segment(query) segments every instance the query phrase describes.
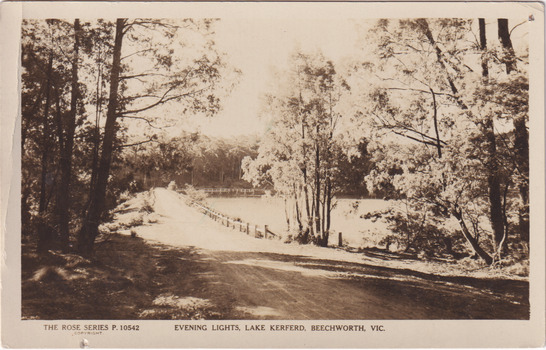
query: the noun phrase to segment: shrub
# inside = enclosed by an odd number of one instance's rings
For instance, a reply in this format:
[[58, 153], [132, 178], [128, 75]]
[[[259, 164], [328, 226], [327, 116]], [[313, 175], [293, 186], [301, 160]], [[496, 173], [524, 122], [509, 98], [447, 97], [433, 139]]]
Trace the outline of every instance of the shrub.
[[153, 207], [148, 199], [145, 199], [142, 207], [141, 207], [139, 211], [141, 212], [152, 213], [154, 212], [154, 208]]
[[440, 257], [448, 255], [457, 258], [464, 256], [459, 251], [464, 243], [459, 235], [455, 235], [437, 222], [435, 217], [415, 212], [411, 212], [402, 208], [391, 207], [385, 210], [363, 215], [362, 218], [374, 221], [378, 219], [382, 219], [389, 224], [389, 228], [392, 233], [382, 238], [379, 244], [384, 245], [386, 250], [395, 251], [402, 251], [406, 253], [413, 253], [423, 258]]
[[141, 226], [143, 223], [143, 218], [141, 216], [133, 218], [128, 224], [127, 227]]
[[203, 202], [207, 197], [207, 193], [201, 190], [196, 189], [194, 186], [187, 184], [183, 190], [182, 192], [190, 199], [193, 201], [198, 202]]

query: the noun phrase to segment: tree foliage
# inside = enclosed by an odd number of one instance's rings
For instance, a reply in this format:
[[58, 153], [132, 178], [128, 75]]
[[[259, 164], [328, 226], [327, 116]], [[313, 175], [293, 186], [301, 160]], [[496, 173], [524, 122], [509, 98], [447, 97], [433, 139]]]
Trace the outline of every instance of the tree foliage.
[[[439, 19], [435, 20], [418, 19], [414, 20], [379, 21], [368, 38], [378, 43], [375, 63], [359, 66], [359, 74], [367, 75], [374, 85], [363, 95], [369, 106], [358, 111], [363, 123], [373, 133], [370, 151], [374, 156], [376, 167], [367, 178], [370, 190], [377, 189], [389, 190], [406, 201], [411, 212], [420, 213], [416, 218], [390, 213], [389, 219], [397, 222], [395, 232], [417, 235], [430, 231], [425, 227], [437, 227], [443, 234], [427, 233], [428, 240], [441, 242], [450, 239], [444, 246], [452, 250], [454, 237], [464, 237], [473, 251], [489, 264], [500, 257], [501, 251], [518, 247], [524, 234], [520, 233], [522, 212], [527, 204], [516, 193], [515, 183], [525, 183], [528, 170], [518, 165], [517, 157], [522, 146], [517, 146], [514, 131], [507, 122], [515, 120], [528, 120], [528, 82], [525, 52], [521, 57], [517, 70], [513, 69], [506, 75], [504, 50], [498, 41], [484, 45], [485, 26], [478, 26], [478, 20]], [[423, 221], [422, 225], [413, 225], [420, 217]]]
[[[39, 250], [44, 251], [60, 244], [66, 252], [79, 226], [79, 252], [91, 255], [99, 225], [108, 209], [115, 204], [119, 192], [129, 178], [119, 169], [123, 157], [122, 150], [156, 140], [156, 129], [167, 126], [169, 120], [192, 115], [212, 116], [218, 113], [227, 87], [236, 81], [237, 71], [225, 63], [225, 55], [216, 50], [213, 33], [214, 19], [157, 20], [153, 19], [118, 19], [113, 22], [99, 19], [87, 22], [50, 19], [46, 20], [24, 20], [22, 30], [22, 148], [23, 154], [22, 203], [23, 231], [27, 233], [39, 232]], [[166, 144], [161, 150], [166, 166], [172, 158], [179, 157]], [[142, 131], [137, 136], [128, 132], [136, 128]]]
[[214, 19], [161, 20], [124, 18], [113, 21], [25, 20], [22, 29], [22, 205], [23, 233], [37, 236], [41, 252], [57, 245], [67, 252], [77, 236], [79, 252], [92, 255], [99, 226], [124, 190], [136, 191], [173, 182], [200, 187], [254, 186], [271, 189], [284, 199], [287, 225], [300, 241], [327, 245], [332, 227], [331, 211], [336, 207], [336, 196], [375, 196], [393, 200], [394, 205], [386, 211], [368, 215], [365, 219], [381, 217], [389, 223], [391, 232], [385, 237], [384, 246], [418, 254], [460, 257], [472, 254], [491, 264], [510, 256], [526, 255], [529, 238], [529, 104], [528, 49], [519, 42], [525, 36], [513, 34], [524, 28], [505, 19], [383, 19], [366, 29], [363, 56], [336, 62], [319, 53], [294, 52], [285, 68], [276, 70], [272, 77], [273, 88], [262, 99], [262, 116], [272, 121], [264, 137], [213, 138], [195, 133], [179, 132], [176, 136], [164, 130], [184, 116], [214, 116], [240, 73], [227, 64], [225, 55], [214, 47]]
[[298, 239], [303, 242], [314, 241], [321, 245], [327, 245], [331, 223], [331, 212], [335, 204], [334, 195], [338, 187], [338, 178], [342, 149], [336, 133], [342, 114], [340, 106], [340, 99], [343, 93], [348, 90], [348, 86], [336, 70], [333, 62], [325, 58], [321, 53], [309, 54], [298, 52], [291, 57], [289, 70], [276, 73], [275, 78], [279, 83], [275, 91], [264, 97], [264, 113], [271, 115], [273, 119], [272, 127], [261, 144], [257, 159], [244, 159], [245, 179], [257, 185], [269, 184], [291, 205], [286, 209], [288, 226], [299, 231]]

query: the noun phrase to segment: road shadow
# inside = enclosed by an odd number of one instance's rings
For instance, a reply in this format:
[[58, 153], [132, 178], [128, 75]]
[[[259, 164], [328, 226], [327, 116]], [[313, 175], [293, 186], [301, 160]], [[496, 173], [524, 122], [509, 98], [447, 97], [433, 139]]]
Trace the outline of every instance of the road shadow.
[[[378, 266], [367, 264], [314, 258], [306, 256], [271, 253], [235, 252], [214, 252], [225, 264], [242, 263], [253, 266], [253, 270], [264, 269], [275, 270], [294, 275], [290, 280], [297, 279], [302, 286], [310, 279], [325, 279], [324, 285], [332, 284], [330, 297], [324, 296], [329, 303], [336, 304], [336, 298], [342, 299], [343, 289], [353, 290], [355, 294], [362, 294], [363, 301], [373, 299], [386, 308], [393, 307], [390, 311], [374, 316], [383, 319], [529, 319], [529, 285], [526, 281], [491, 278], [479, 278], [464, 276], [443, 276], [425, 273], [404, 268], [397, 268]], [[318, 289], [315, 294], [321, 294]]]
[[121, 235], [115, 235], [103, 244], [93, 260], [88, 260], [61, 254], [38, 256], [30, 245], [23, 245], [22, 264], [22, 319], [179, 319], [183, 320], [288, 319], [294, 320], [315, 319], [359, 319], [529, 319], [528, 283], [522, 281], [439, 276], [410, 270], [315, 258], [301, 255], [255, 252], [210, 251], [188, 247], [175, 247]]

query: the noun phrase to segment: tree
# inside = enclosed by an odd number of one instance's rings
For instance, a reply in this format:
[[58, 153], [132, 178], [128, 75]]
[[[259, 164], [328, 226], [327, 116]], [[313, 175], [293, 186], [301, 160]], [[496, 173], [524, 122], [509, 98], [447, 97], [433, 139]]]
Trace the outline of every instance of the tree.
[[[57, 223], [52, 214], [51, 208], [55, 207], [59, 187], [58, 180], [60, 159], [55, 155], [60, 148], [59, 132], [64, 111], [63, 106], [63, 93], [69, 80], [66, 67], [70, 67], [71, 51], [68, 47], [68, 40], [63, 34], [72, 31], [72, 27], [68, 22], [57, 20], [40, 21], [28, 20], [23, 22], [22, 59], [24, 71], [22, 75], [23, 84], [22, 95], [22, 163], [23, 167], [22, 188], [22, 215], [24, 232], [38, 231], [38, 252], [44, 252], [51, 248], [54, 242]], [[37, 206], [32, 205], [32, 201], [37, 202]], [[40, 169], [39, 175], [34, 169]], [[40, 158], [40, 164], [35, 162]]]
[[[57, 202], [57, 212], [58, 216], [61, 245], [63, 252], [68, 252], [69, 245], [70, 191], [72, 172], [72, 163], [74, 139], [79, 100], [79, 84], [78, 73], [81, 30], [80, 19], [74, 19], [74, 43], [72, 63], [71, 90], [71, 94], [70, 111], [66, 125], [58, 125], [58, 132], [60, 151], [60, 164], [61, 176]], [[60, 119], [57, 123], [61, 124]]]
[[[508, 132], [495, 133], [495, 120], [504, 114], [505, 104], [500, 101], [514, 99], [514, 91], [500, 93], [493, 88], [501, 82], [490, 78], [492, 70], [498, 78], [501, 66], [490, 64], [496, 48], [489, 49], [485, 39], [485, 21], [446, 19], [430, 20], [419, 19], [394, 21], [380, 20], [368, 39], [378, 42], [376, 71], [383, 72], [374, 76], [368, 73], [368, 79], [374, 86], [366, 97], [370, 107], [359, 111], [360, 118], [370, 118], [364, 125], [372, 131], [370, 152], [374, 153], [375, 168], [367, 178], [371, 190], [389, 184], [406, 200], [413, 211], [428, 214], [424, 220], [438, 227], [440, 218], [447, 222], [455, 218], [459, 230], [475, 252], [488, 263], [494, 262], [492, 256], [502, 247], [510, 224], [511, 199], [508, 195], [513, 176], [510, 166], [502, 154], [514, 154], [514, 149], [508, 144], [499, 145], [498, 140], [510, 137]], [[443, 235], [452, 235], [458, 230], [448, 225]], [[492, 243], [485, 240], [487, 232], [492, 232]], [[388, 175], [393, 169], [401, 169], [401, 173]], [[510, 81], [512, 77], [501, 75], [501, 79]], [[490, 226], [485, 225], [484, 216], [489, 218]], [[490, 96], [499, 96], [493, 104]], [[403, 137], [397, 141], [391, 135]], [[365, 71], [371, 64], [362, 65]], [[475, 36], [476, 24], [479, 34]], [[470, 45], [473, 37], [477, 40]]]
[[[69, 249], [70, 236], [81, 222], [80, 213], [84, 212], [84, 219], [80, 230], [78, 246], [82, 254], [91, 255], [98, 226], [105, 212], [115, 204], [116, 196], [129, 178], [119, 167], [123, 157], [122, 150], [156, 141], [154, 134], [172, 120], [188, 114], [213, 115], [219, 111], [223, 87], [227, 92], [238, 72], [224, 64], [224, 54], [216, 51], [212, 34], [215, 19], [187, 20], [120, 19], [114, 23], [104, 20], [83, 22], [77, 19], [72, 23], [62, 20], [27, 20], [23, 21], [22, 52], [23, 73], [22, 104], [22, 205], [23, 233], [37, 232], [39, 251], [44, 252], [58, 245], [65, 253]], [[138, 123], [145, 132], [133, 137], [130, 133]], [[106, 121], [102, 116], [106, 109]]]
[[[113, 57], [109, 78], [110, 86], [107, 112], [96, 183], [92, 191], [88, 210], [78, 237], [78, 247], [82, 254], [89, 255], [93, 254], [94, 242], [98, 232], [98, 226], [105, 209], [106, 192], [112, 159], [114, 153], [119, 119], [136, 119], [151, 122], [143, 115], [170, 102], [179, 104], [183, 113], [200, 112], [212, 115], [219, 110], [220, 100], [214, 93], [214, 85], [219, 81], [224, 64], [221, 55], [214, 51], [214, 42], [210, 39], [205, 41], [204, 52], [198, 52], [200, 56], [192, 55], [190, 60], [186, 60], [170, 46], [177, 40], [183, 40], [182, 35], [189, 30], [204, 31], [207, 37], [213, 21], [209, 20], [196, 21], [187, 19], [180, 24], [174, 22], [143, 19], [117, 19], [112, 53]], [[133, 52], [122, 57], [122, 49], [126, 40]], [[144, 71], [134, 71], [140, 67], [149, 67]], [[129, 84], [130, 80], [137, 80], [140, 84]], [[154, 41], [150, 38], [155, 35]]]
[[342, 94], [347, 90], [347, 86], [336, 71], [333, 62], [325, 58], [322, 54], [308, 55], [296, 52], [291, 59], [289, 72], [279, 72], [275, 78], [280, 82], [276, 91], [267, 96], [265, 100], [265, 112], [273, 116], [273, 127], [260, 146], [258, 157], [253, 161], [247, 158], [244, 162], [244, 178], [256, 185], [270, 183], [278, 193], [293, 202], [294, 218], [298, 225], [300, 241], [306, 242], [311, 238], [320, 245], [327, 246], [331, 224], [331, 211], [335, 204], [333, 200], [336, 184], [338, 153], [335, 135], [341, 115], [338, 103]]
[[[519, 190], [522, 204], [519, 214], [519, 231], [520, 235], [524, 241], [529, 241], [529, 184], [527, 175], [529, 171], [529, 136], [527, 128], [528, 108], [525, 103], [525, 100], [521, 101], [513, 100], [507, 106], [510, 113], [514, 115], [513, 120], [513, 124], [515, 133], [514, 137], [515, 161], [518, 165], [517, 174], [517, 186]], [[509, 31], [508, 19], [498, 19], [498, 35], [502, 45], [502, 59], [506, 67], [507, 74], [509, 74], [517, 68], [516, 64], [517, 60], [512, 43], [511, 36], [511, 32], [518, 26], [526, 22], [523, 22], [515, 26]], [[515, 79], [514, 91], [528, 91], [528, 84], [520, 79]], [[505, 85], [502, 88], [513, 88]]]
[[106, 189], [112, 157], [113, 147], [116, 130], [116, 123], [118, 103], [118, 96], [119, 78], [121, 70], [121, 50], [126, 23], [126, 19], [117, 19], [116, 26], [113, 54], [113, 62], [110, 74], [110, 90], [107, 115], [104, 136], [102, 144], [102, 151], [97, 176], [97, 183], [91, 195], [90, 205], [78, 237], [78, 248], [81, 254], [90, 255], [93, 253], [93, 246], [95, 238], [98, 233], [98, 227], [104, 208]]

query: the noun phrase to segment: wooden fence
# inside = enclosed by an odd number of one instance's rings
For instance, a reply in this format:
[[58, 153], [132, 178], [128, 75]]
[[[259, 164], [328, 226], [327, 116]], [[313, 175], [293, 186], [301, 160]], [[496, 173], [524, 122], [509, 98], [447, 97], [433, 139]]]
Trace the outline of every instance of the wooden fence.
[[280, 238], [280, 236], [270, 230], [266, 224], [260, 226], [258, 225], [245, 222], [239, 219], [235, 219], [197, 202], [190, 200], [191, 204], [196, 207], [200, 209], [202, 212], [213, 220], [216, 221], [229, 228], [230, 227], [235, 230], [237, 229], [241, 232], [245, 232], [248, 236], [252, 234], [255, 238], [266, 238], [270, 239], [275, 238]]
[[[275, 238], [279, 238], [281, 236], [269, 230], [268, 225], [265, 224], [261, 226], [245, 222], [239, 219], [235, 219], [197, 202], [193, 201], [188, 197], [182, 193], [178, 193], [185, 198], [194, 206], [200, 209], [202, 213], [208, 216], [213, 220], [218, 222], [227, 227], [231, 227], [233, 230], [237, 229], [241, 232], [244, 232], [248, 235], [252, 234], [256, 238], [266, 238], [270, 239]], [[338, 247], [344, 247], [342, 232], [338, 232]]]
[[204, 192], [208, 194], [231, 194], [235, 195], [254, 196], [260, 196], [265, 195], [266, 191], [262, 189], [258, 189], [250, 188], [252, 189], [238, 188], [196, 188], [199, 190]]

